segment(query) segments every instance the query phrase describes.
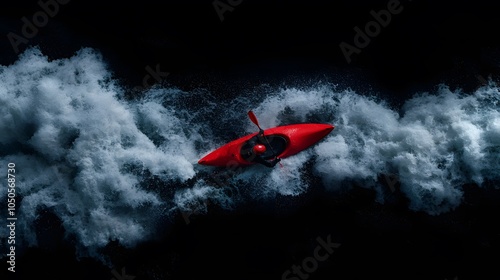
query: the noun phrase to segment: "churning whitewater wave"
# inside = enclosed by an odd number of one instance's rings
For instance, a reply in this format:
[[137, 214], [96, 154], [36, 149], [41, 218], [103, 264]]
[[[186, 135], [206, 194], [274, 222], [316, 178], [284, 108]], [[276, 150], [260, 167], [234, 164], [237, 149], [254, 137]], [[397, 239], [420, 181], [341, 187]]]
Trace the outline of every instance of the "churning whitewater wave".
[[[380, 183], [380, 175], [395, 174], [412, 210], [436, 214], [449, 211], [460, 204], [462, 197], [462, 185], [472, 183], [480, 187], [500, 180], [500, 95], [497, 85], [489, 84], [472, 93], [453, 92], [443, 85], [434, 93], [421, 93], [408, 100], [402, 108], [393, 108], [378, 98], [347, 90], [338, 90], [330, 84], [317, 84], [301, 88], [259, 88], [248, 94], [241, 94], [233, 100], [220, 102], [206, 90], [184, 92], [173, 87], [156, 87], [145, 90], [142, 96], [132, 99], [124, 98], [128, 89], [116, 82], [99, 53], [91, 49], [83, 49], [70, 58], [49, 61], [36, 47], [25, 52], [15, 64], [0, 67], [0, 169], [5, 175], [8, 162], [15, 162], [17, 178], [17, 246], [37, 246], [37, 238], [34, 226], [42, 210], [49, 210], [59, 218], [68, 237], [75, 238], [80, 254], [94, 254], [113, 239], [128, 247], [154, 237], [159, 220], [173, 214], [205, 212], [209, 201], [227, 209], [237, 206], [239, 201], [268, 199], [277, 195], [294, 196], [307, 192], [311, 176], [321, 179], [327, 189], [335, 190], [354, 184], [371, 188], [381, 195], [386, 187]], [[319, 122], [334, 124], [336, 129], [314, 147], [282, 161], [283, 167], [271, 169], [261, 166], [226, 171], [197, 165], [197, 159], [226, 142], [257, 130], [246, 117], [246, 111], [253, 109], [263, 128], [302, 122]], [[7, 201], [6, 192], [2, 190], [0, 200]]]

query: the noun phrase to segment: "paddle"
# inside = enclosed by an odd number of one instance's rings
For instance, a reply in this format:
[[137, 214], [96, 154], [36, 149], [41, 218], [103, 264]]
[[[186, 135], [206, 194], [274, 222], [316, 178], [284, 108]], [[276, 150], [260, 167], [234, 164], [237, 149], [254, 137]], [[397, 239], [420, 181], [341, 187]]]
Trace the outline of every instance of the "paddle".
[[[260, 130], [262, 130], [262, 135], [264, 132], [260, 126], [257, 118], [255, 114], [254, 114], [252, 110], [248, 111], [248, 115], [250, 119], [259, 129]], [[273, 148], [270, 144], [267, 138], [265, 137], [263, 138], [267, 140], [266, 141], [271, 149], [276, 159], [277, 156]], [[282, 168], [282, 165], [280, 161], [280, 165]]]
[[248, 115], [251, 121], [255, 124], [256, 124], [260, 131], [261, 130], [262, 130], [257, 119], [257, 118], [254, 113], [250, 110], [248, 113]]

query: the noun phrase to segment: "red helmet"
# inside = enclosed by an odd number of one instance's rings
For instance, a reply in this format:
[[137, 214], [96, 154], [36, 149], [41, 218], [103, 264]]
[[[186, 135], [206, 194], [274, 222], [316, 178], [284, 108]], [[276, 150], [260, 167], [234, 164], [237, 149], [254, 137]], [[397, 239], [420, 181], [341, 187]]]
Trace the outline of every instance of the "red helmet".
[[261, 144], [258, 144], [253, 147], [253, 149], [254, 153], [258, 155], [259, 155], [263, 154], [266, 150], [266, 147], [265, 146]]

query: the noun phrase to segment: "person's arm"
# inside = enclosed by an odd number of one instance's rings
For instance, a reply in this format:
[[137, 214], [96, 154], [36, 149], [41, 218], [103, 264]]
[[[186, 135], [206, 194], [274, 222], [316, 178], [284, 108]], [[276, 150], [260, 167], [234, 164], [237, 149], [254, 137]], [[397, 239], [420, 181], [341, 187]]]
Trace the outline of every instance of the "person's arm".
[[258, 137], [262, 138], [263, 136], [264, 138], [264, 130], [260, 128], [259, 130]]
[[264, 134], [264, 130], [260, 129], [258, 134], [257, 137], [257, 142], [258, 142], [265, 145], [269, 143], [268, 142], [265, 137]]

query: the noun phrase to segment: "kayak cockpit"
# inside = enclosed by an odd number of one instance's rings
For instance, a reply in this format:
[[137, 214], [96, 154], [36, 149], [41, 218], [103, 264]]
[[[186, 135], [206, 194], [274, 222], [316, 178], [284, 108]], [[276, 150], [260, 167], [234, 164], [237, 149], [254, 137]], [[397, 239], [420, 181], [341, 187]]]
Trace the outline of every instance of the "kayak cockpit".
[[272, 159], [279, 155], [285, 151], [289, 143], [288, 139], [282, 135], [274, 134], [269, 135], [265, 135], [264, 138], [266, 139], [260, 139], [257, 135], [251, 138], [244, 143], [241, 147], [240, 154], [243, 159], [250, 162], [253, 156], [252, 150], [256, 144], [262, 144], [266, 146], [266, 152], [260, 156], [265, 160]]

